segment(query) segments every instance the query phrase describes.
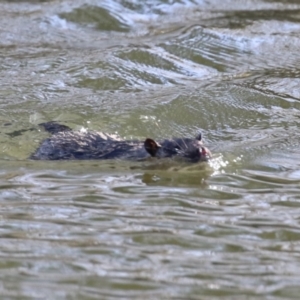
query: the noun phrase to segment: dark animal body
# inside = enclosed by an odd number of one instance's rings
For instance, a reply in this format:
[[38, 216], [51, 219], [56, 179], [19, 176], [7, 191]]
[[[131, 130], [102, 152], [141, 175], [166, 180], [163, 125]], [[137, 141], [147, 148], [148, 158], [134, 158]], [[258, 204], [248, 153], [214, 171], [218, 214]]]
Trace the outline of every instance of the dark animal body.
[[145, 141], [131, 140], [122, 140], [112, 135], [99, 132], [89, 131], [85, 132], [77, 131], [72, 131], [69, 127], [53, 122], [49, 122], [40, 124], [44, 129], [52, 134], [52, 136], [44, 140], [36, 151], [29, 158], [39, 160], [84, 160], [95, 159], [99, 160], [112, 159], [118, 159], [141, 160], [151, 156], [160, 158], [167, 157], [179, 157], [192, 162], [207, 161], [211, 155], [209, 150], [202, 145], [200, 133], [196, 139], [180, 138], [168, 139], [156, 142], [148, 137]]

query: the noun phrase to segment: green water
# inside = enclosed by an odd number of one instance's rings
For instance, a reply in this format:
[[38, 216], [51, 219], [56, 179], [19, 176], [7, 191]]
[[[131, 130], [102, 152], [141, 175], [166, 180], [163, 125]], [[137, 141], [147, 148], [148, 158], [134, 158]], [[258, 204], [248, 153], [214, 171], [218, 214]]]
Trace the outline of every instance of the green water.
[[[257, 299], [279, 300], [299, 298], [300, 254], [300, 174], [299, 93], [300, 2], [294, 1], [169, 1], [157, 0], [147, 1], [119, 0], [97, 1], [64, 0], [60, 1], [0, 1], [0, 223], [0, 293], [3, 299]], [[60, 121], [76, 130], [83, 128], [118, 134], [126, 139], [165, 138], [175, 136], [193, 137], [201, 130], [206, 145], [213, 151], [213, 159], [207, 164], [188, 164], [171, 160], [134, 162], [118, 161], [71, 161], [65, 162], [31, 161], [27, 158], [47, 135], [36, 124], [52, 120]]]

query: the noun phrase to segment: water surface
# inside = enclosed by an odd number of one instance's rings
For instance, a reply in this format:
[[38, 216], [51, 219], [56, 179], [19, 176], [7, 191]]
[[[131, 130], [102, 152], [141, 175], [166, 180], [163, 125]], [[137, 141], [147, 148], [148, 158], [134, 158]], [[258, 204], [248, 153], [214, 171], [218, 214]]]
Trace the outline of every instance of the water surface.
[[[299, 155], [300, 136], [298, 128], [299, 114], [300, 4], [296, 1], [240, 1], [236, 0], [216, 1], [136, 1], [130, 0], [88, 1], [0, 1], [0, 157], [1, 163], [0, 182], [0, 257], [0, 293], [6, 299], [281, 299], [299, 299], [300, 254]], [[194, 137], [201, 130], [206, 144], [214, 154], [209, 164], [189, 164], [171, 160], [134, 162], [112, 161], [43, 162], [27, 160], [29, 156], [48, 135], [38, 127], [39, 123], [52, 120], [61, 122], [76, 130], [85, 129], [116, 133], [127, 139], [164, 138], [175, 136]]]

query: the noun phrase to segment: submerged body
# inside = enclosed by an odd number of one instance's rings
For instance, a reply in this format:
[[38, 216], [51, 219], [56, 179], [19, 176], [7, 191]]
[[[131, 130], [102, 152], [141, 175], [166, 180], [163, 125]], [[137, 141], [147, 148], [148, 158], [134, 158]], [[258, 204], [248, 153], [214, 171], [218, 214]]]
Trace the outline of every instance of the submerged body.
[[53, 135], [43, 141], [38, 149], [31, 155], [30, 159], [43, 160], [67, 160], [76, 159], [80, 160], [95, 159], [99, 160], [112, 159], [118, 159], [141, 160], [151, 156], [160, 158], [165, 157], [172, 157], [176, 156], [192, 162], [207, 161], [210, 157], [210, 151], [202, 145], [201, 139], [201, 135], [194, 139], [184, 138], [176, 138], [167, 140], [163, 140], [158, 143], [153, 140], [148, 138], [144, 141], [132, 140], [121, 140], [114, 136], [94, 131], [88, 132], [72, 131], [69, 127], [53, 122], [39, 124]]

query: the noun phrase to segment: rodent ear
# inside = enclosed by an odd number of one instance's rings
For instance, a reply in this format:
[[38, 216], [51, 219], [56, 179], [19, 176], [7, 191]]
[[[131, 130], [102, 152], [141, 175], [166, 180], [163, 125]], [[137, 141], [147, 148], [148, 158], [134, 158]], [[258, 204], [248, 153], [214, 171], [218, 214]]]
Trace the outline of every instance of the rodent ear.
[[161, 146], [156, 142], [152, 139], [148, 138], [144, 141], [144, 147], [147, 152], [153, 157], [155, 157], [157, 152]]
[[202, 135], [200, 131], [196, 137], [196, 140], [201, 141], [202, 139]]

